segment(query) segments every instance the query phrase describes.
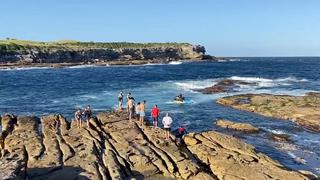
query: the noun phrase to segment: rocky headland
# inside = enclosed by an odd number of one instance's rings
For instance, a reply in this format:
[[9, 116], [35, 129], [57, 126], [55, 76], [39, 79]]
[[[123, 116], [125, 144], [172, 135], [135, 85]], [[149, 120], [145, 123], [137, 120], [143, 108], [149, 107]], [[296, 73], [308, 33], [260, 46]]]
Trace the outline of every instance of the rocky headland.
[[123, 65], [136, 64], [159, 63], [167, 63], [171, 61], [182, 60], [199, 60], [208, 59], [215, 60], [216, 58], [205, 53], [205, 47], [198, 45], [194, 45], [187, 43], [133, 43], [121, 42], [115, 43], [89, 42], [69, 41], [47, 42], [24, 41], [8, 39], [10, 40], [0, 40], [0, 66], [9, 68], [12, 67], [45, 67], [59, 67], [89, 64], [105, 65], [108, 64]]
[[140, 126], [134, 122], [130, 123], [127, 119], [125, 113], [117, 112], [106, 112], [98, 114], [95, 118], [90, 119], [90, 126], [79, 128], [72, 122], [67, 121], [62, 115], [51, 115], [39, 118], [38, 117], [3, 115], [1, 122], [2, 126], [0, 164], [0, 179], [192, 179], [196, 180], [201, 179], [277, 179], [312, 179], [316, 177], [307, 171], [294, 171], [287, 168], [263, 154], [256, 152], [253, 146], [247, 144], [236, 138], [213, 131], [198, 133], [189, 133], [184, 138], [185, 145], [176, 145], [174, 136], [168, 141], [163, 140], [164, 133], [163, 129], [146, 126]]
[[313, 131], [320, 132], [320, 93], [311, 92], [306, 94], [305, 96], [294, 96], [282, 95], [260, 94], [252, 94], [238, 95], [227, 97], [222, 98], [217, 101], [217, 103], [235, 108], [236, 109], [252, 112], [266, 116], [276, 118], [293, 121], [295, 123], [308, 129]]

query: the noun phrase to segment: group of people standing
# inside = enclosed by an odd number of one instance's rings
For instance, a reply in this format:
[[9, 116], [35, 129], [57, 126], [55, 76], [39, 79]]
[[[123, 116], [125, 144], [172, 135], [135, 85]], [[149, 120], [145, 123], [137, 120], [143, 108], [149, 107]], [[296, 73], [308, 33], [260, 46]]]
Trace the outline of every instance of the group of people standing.
[[87, 107], [82, 110], [80, 109], [82, 108], [78, 108], [76, 112], [75, 113], [75, 120], [77, 124], [77, 127], [80, 128], [82, 127], [82, 121], [86, 121], [87, 123], [88, 128], [89, 126], [89, 121], [92, 116], [92, 110], [89, 104]]
[[[141, 102], [139, 102], [135, 103], [135, 100], [131, 93], [129, 92], [126, 97], [127, 102], [126, 109], [126, 110], [128, 114], [128, 118], [130, 122], [135, 118], [138, 120], [141, 126], [144, 125], [145, 118], [146, 116], [146, 99]], [[166, 113], [166, 115], [163, 119], [162, 122], [164, 126], [165, 132], [165, 139], [169, 139], [170, 137], [171, 126], [173, 121], [171, 117], [170, 118], [169, 113]], [[154, 105], [151, 111], [151, 115], [153, 122], [153, 126], [158, 129], [158, 123], [160, 114], [160, 110], [157, 105]], [[122, 111], [123, 109], [123, 101], [124, 97], [123, 92], [120, 92], [118, 96], [118, 110]]]
[[[142, 127], [145, 124], [146, 112], [146, 99], [141, 102], [139, 102], [135, 103], [135, 100], [131, 93], [129, 92], [126, 97], [127, 104], [126, 105], [126, 110], [128, 114], [128, 118], [131, 123], [133, 119], [137, 119]], [[87, 107], [82, 110], [81, 108], [78, 108], [76, 112], [75, 113], [75, 120], [78, 128], [82, 128], [82, 121], [86, 121], [87, 126], [89, 127], [89, 120], [93, 117], [93, 113], [91, 108], [89, 104]], [[172, 117], [169, 116], [169, 113], [166, 113], [165, 117], [162, 119], [162, 123], [165, 131], [165, 138], [166, 140], [170, 139], [171, 126], [172, 126], [173, 121]], [[151, 110], [151, 116], [153, 123], [154, 128], [158, 128], [158, 123], [160, 115], [160, 110], [157, 105], [154, 105], [152, 109]], [[118, 96], [118, 110], [121, 111], [123, 110], [123, 101], [124, 97], [123, 92], [120, 92]], [[185, 131], [181, 131], [181, 126], [179, 129], [177, 138], [181, 137], [179, 135], [183, 134], [184, 132]]]

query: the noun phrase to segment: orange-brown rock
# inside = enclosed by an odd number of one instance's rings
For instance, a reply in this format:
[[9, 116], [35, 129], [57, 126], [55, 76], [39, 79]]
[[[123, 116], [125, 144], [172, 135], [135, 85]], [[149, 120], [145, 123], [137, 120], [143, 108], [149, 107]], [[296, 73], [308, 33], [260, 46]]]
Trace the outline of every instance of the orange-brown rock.
[[[129, 122], [124, 113], [110, 112], [100, 114], [95, 118], [90, 118], [89, 127], [85, 124], [82, 128], [78, 128], [74, 122], [69, 122], [61, 115], [50, 115], [42, 118], [17, 116], [16, 123], [4, 139], [4, 148], [5, 152], [0, 159], [0, 179], [97, 179], [101, 180], [118, 179], [190, 179], [194, 180], [201, 179], [209, 180], [214, 179], [241, 179], [267, 178], [271, 177], [277, 179], [308, 179], [312, 174], [304, 175], [297, 171], [291, 171], [264, 155], [255, 152], [253, 147], [237, 139], [215, 132], [191, 133], [184, 137], [187, 146], [178, 146], [175, 142], [173, 137], [169, 141], [164, 140], [164, 130], [146, 126], [140, 126], [135, 122]], [[7, 120], [14, 120], [13, 117]], [[4, 123], [9, 121], [1, 121]]]
[[217, 102], [223, 105], [230, 106], [237, 109], [248, 111], [260, 114], [265, 116], [288, 120], [290, 120], [301, 126], [314, 131], [320, 132], [320, 93], [309, 93], [304, 96], [292, 96], [282, 95], [260, 94], [253, 94], [239, 95], [221, 98]]
[[259, 128], [257, 128], [251, 125], [252, 124], [244, 123], [239, 123], [227, 120], [221, 119], [216, 121], [216, 125], [220, 126], [221, 127], [234, 130], [239, 131], [241, 131], [247, 133], [257, 133], [259, 132]]

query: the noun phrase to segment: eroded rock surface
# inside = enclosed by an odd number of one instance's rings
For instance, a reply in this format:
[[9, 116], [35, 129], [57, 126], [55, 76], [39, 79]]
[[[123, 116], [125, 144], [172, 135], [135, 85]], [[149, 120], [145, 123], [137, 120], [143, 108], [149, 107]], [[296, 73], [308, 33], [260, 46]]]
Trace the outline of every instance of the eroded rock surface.
[[282, 95], [260, 94], [253, 94], [239, 95], [227, 97], [222, 98], [217, 101], [218, 103], [238, 109], [252, 112], [260, 114], [265, 116], [283, 119], [292, 121], [299, 125], [311, 130], [315, 131], [320, 132], [320, 93], [309, 93], [304, 96], [292, 96]]
[[69, 123], [62, 115], [49, 115], [40, 119], [36, 117], [7, 117], [7, 121], [1, 123], [16, 122], [4, 138], [4, 152], [0, 160], [0, 179], [101, 179], [105, 180], [112, 179], [202, 179], [257, 179], [253, 177], [264, 179], [272, 178], [285, 179], [309, 179], [300, 172], [287, 170], [278, 163], [263, 155], [255, 152], [252, 146], [232, 137], [214, 132], [206, 132], [199, 134], [191, 133], [184, 137], [187, 146], [177, 146], [173, 138], [168, 141], [164, 141], [164, 133], [163, 129], [144, 126], [140, 126], [134, 122], [129, 122], [124, 113], [114, 112], [100, 113], [96, 118], [90, 119], [90, 125], [78, 129], [74, 123]]
[[221, 127], [234, 130], [239, 131], [241, 131], [247, 133], [257, 133], [259, 132], [259, 128], [253, 126], [253, 125], [246, 123], [239, 123], [227, 120], [221, 119], [216, 121], [216, 125], [217, 125]]
[[187, 145], [187, 148], [204, 163], [209, 166], [211, 170], [218, 178], [227, 180], [232, 179], [284, 179], [288, 180], [295, 179], [309, 179], [300, 173], [293, 171], [289, 171], [280, 164], [274, 161], [265, 155], [260, 153], [256, 153], [253, 147], [233, 137], [212, 131], [209, 132], [204, 132], [200, 134], [188, 134], [184, 139]]

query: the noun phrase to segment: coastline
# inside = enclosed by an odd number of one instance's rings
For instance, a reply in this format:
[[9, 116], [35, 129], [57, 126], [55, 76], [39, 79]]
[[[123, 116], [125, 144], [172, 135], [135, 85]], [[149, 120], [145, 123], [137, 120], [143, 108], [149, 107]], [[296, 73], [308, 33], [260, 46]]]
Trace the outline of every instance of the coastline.
[[219, 60], [215, 59], [204, 59], [206, 60], [198, 59], [191, 59], [193, 60], [187, 59], [188, 60], [184, 59], [179, 60], [122, 60], [124, 61], [117, 60], [101, 62], [85, 62], [69, 63], [65, 62], [61, 63], [29, 63], [25, 64], [19, 63], [0, 63], [0, 70], [4, 70], [5, 69], [7, 70], [21, 68], [64, 68], [76, 66], [102, 66], [100, 67], [109, 66], [120, 66], [125, 65], [123, 66], [134, 65], [132, 66], [136, 65], [157, 64], [169, 64], [172, 62], [202, 62], [211, 61], [215, 62]]

